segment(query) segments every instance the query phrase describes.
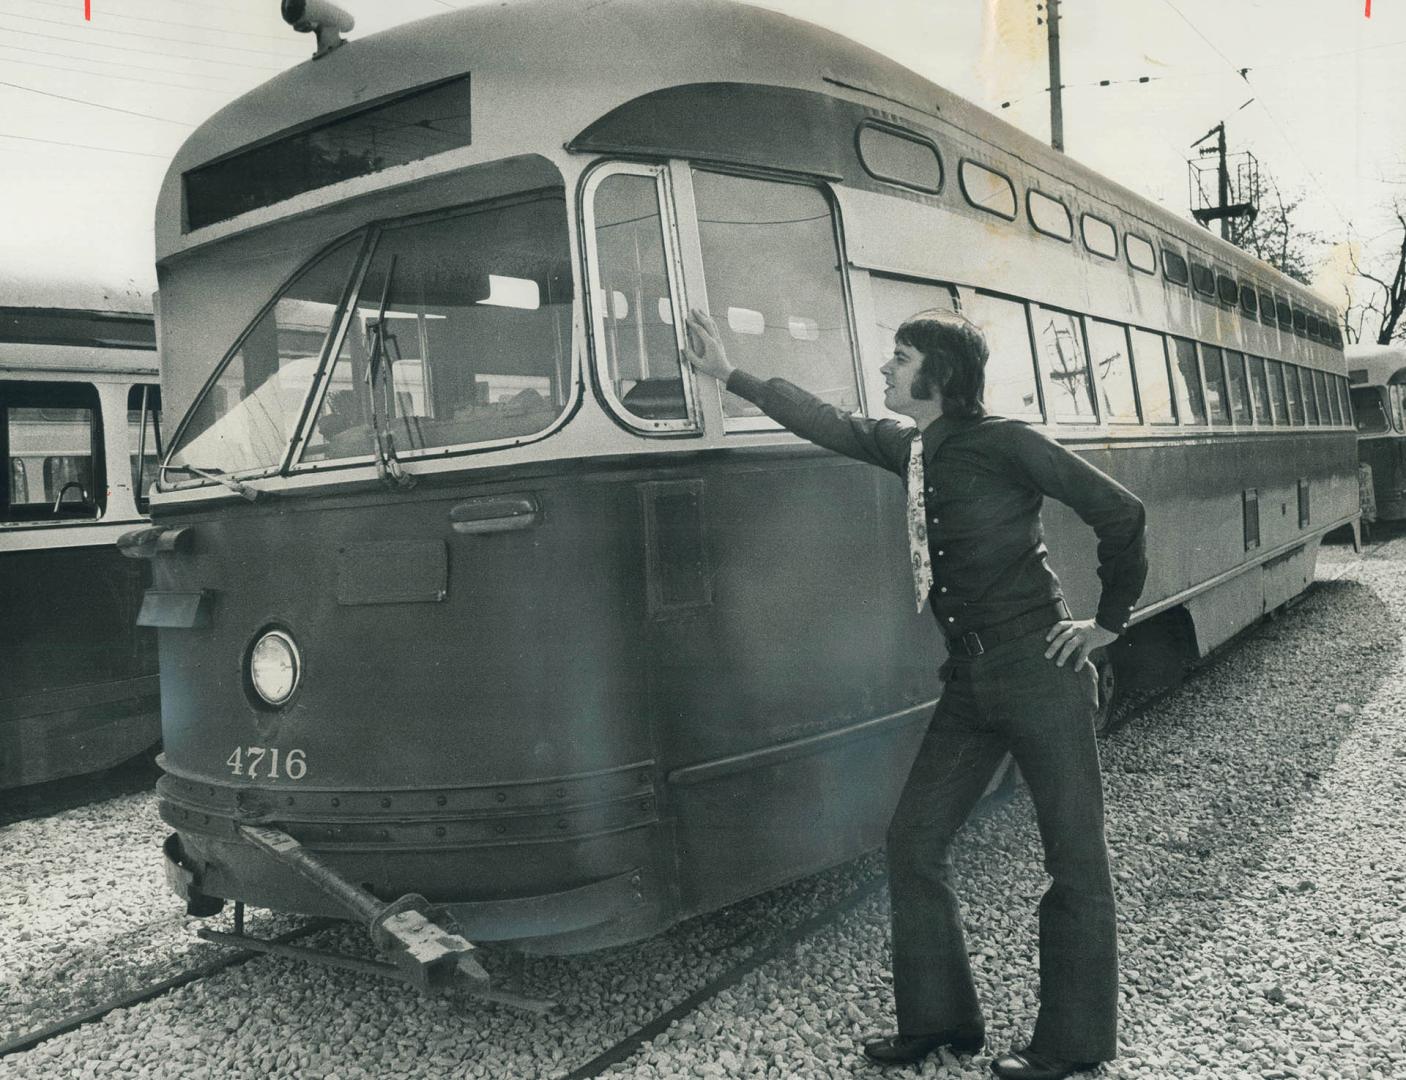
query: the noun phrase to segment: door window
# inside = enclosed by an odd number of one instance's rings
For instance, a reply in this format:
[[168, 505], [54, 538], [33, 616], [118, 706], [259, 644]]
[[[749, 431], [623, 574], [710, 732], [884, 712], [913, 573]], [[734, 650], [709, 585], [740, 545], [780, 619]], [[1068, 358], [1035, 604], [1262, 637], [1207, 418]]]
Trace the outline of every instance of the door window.
[[667, 244], [665, 171], [658, 166], [617, 165], [593, 175], [587, 189], [587, 227], [591, 242], [592, 317], [601, 382], [611, 404], [630, 426], [647, 431], [697, 429], [692, 374], [682, 368], [672, 254]]

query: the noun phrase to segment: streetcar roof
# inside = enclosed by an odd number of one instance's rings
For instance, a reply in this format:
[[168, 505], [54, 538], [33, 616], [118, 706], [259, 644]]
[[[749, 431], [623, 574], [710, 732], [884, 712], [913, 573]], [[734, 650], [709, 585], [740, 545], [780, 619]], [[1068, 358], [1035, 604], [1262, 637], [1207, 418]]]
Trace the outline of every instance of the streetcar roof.
[[[562, 145], [615, 107], [655, 90], [692, 83], [726, 81], [803, 89], [914, 112], [955, 126], [1036, 170], [1047, 172], [1148, 223], [1170, 238], [1245, 270], [1312, 308], [1327, 306], [1320, 296], [1220, 238], [1123, 187], [903, 66], [845, 37], [786, 15], [724, 0], [625, 0], [587, 5], [575, 0], [517, 0], [451, 11], [351, 41], [314, 61], [310, 59], [274, 77], [213, 115], [180, 147], [164, 180], [156, 210], [157, 259], [241, 230], [243, 224], [278, 220], [277, 208], [237, 224], [221, 223], [192, 238], [184, 232], [183, 176], [192, 169], [369, 103], [468, 72], [471, 78], [474, 140], [530, 123], [542, 135], [539, 148]], [[422, 160], [291, 199], [284, 213], [310, 209], [441, 171]], [[448, 153], [444, 169], [458, 167], [460, 156]]]
[[153, 312], [152, 296], [130, 279], [105, 280], [25, 275], [0, 266], [0, 308], [97, 313], [151, 317]]
[[1406, 346], [1398, 345], [1357, 344], [1344, 347], [1344, 352], [1350, 380], [1355, 385], [1386, 385], [1390, 383], [1406, 383]]

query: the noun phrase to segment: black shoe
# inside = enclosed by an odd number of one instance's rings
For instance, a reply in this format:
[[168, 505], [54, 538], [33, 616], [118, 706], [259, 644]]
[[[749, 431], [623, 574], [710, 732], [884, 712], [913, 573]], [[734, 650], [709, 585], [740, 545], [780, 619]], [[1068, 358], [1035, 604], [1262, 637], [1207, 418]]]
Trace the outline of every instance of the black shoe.
[[909, 1036], [897, 1034], [863, 1044], [863, 1053], [872, 1061], [885, 1065], [911, 1064], [920, 1062], [935, 1050], [945, 1046], [957, 1053], [968, 1053], [980, 1050], [984, 1044], [984, 1034], [980, 1032], [973, 1033], [961, 1030], [930, 1034]]
[[1060, 1080], [1076, 1072], [1096, 1068], [1100, 1062], [1077, 1062], [1029, 1050], [1009, 1052], [993, 1060], [991, 1066], [994, 1073], [1005, 1080]]

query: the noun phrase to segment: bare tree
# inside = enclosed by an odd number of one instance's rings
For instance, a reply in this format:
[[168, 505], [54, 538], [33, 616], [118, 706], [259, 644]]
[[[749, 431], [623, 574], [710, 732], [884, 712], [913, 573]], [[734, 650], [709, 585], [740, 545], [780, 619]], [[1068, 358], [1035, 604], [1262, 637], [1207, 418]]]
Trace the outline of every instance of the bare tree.
[[1394, 340], [1406, 340], [1406, 207], [1401, 199], [1394, 199], [1391, 208], [1400, 230], [1400, 238], [1393, 256], [1384, 261], [1387, 268], [1377, 272], [1363, 268], [1355, 252], [1349, 253], [1354, 274], [1369, 284], [1368, 298], [1355, 304], [1349, 289], [1349, 305], [1345, 315], [1345, 335], [1349, 341], [1360, 341], [1369, 336], [1378, 344], [1389, 344]]
[[1276, 183], [1271, 182], [1271, 194], [1261, 200], [1258, 212], [1253, 221], [1236, 219], [1231, 222], [1230, 241], [1298, 281], [1308, 285], [1315, 260], [1315, 251], [1323, 242], [1323, 238], [1315, 232], [1298, 227], [1294, 218], [1303, 201], [1302, 195], [1287, 201]]

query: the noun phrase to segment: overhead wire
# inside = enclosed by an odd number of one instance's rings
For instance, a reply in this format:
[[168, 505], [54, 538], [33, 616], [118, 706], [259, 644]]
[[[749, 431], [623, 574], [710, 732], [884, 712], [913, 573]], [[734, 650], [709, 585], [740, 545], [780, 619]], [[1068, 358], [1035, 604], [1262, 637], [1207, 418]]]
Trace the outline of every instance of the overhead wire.
[[[269, 34], [235, 29], [203, 23], [197, 24], [181, 24], [193, 29], [207, 30], [214, 33], [234, 35], [289, 43], [289, 34]], [[168, 26], [173, 24], [173, 18], [160, 18], [125, 14], [104, 9], [101, 13], [101, 18], [108, 18], [155, 23]], [[70, 11], [74, 10], [73, 4], [67, 0], [19, 0], [21, 2]]]
[[[43, 56], [74, 60], [80, 62], [105, 66], [114, 66], [143, 71], [178, 74], [190, 77], [225, 81], [232, 90], [248, 84], [234, 77], [223, 75], [213, 75], [189, 71], [172, 71], [168, 68], [87, 57], [75, 54], [45, 49], [36, 49], [0, 43], [0, 49], [23, 52]], [[101, 72], [85, 72], [94, 75], [107, 75]]]
[[1250, 67], [1237, 67], [1177, 6], [1172, 0], [1163, 0], [1164, 4], [1180, 17], [1231, 69], [1243, 81], [1255, 90], [1255, 101], [1264, 112], [1298, 161], [1301, 167], [1346, 227], [1351, 230], [1352, 222], [1338, 205], [1289, 135], [1288, 131], [1263, 99], [1263, 92], [1249, 80]]
[[29, 22], [82, 30], [88, 33], [97, 33], [140, 38], [144, 40], [193, 45], [199, 48], [207, 48], [292, 59], [302, 58], [302, 51], [284, 53], [272, 50], [193, 40], [189, 38], [167, 37], [142, 32], [117, 30], [86, 24], [80, 26], [77, 22], [21, 14], [0, 10], [0, 15]]
[[[1369, 52], [1406, 46], [1406, 38], [1353, 49], [1285, 57], [1256, 63], [1246, 68], [1235, 67], [1236, 73], [1288, 65], [1300, 65], [1328, 59], [1353, 56]], [[1140, 76], [1121, 79], [1103, 79], [1081, 83], [1060, 83], [1061, 89], [1076, 89], [1162, 81], [1176, 81], [1198, 77], [1220, 69], [1196, 67], [1178, 71], [1171, 74]], [[1001, 103], [1001, 108], [1011, 107], [1048, 93], [1049, 87], [1042, 87]]]
[[182, 59], [204, 64], [214, 64], [223, 66], [278, 73], [286, 69], [265, 65], [257, 65], [184, 54], [173, 54], [168, 51], [146, 50], [97, 42], [89, 42], [74, 38], [17, 29], [0, 24], [0, 28], [18, 35], [62, 42], [71, 45], [76, 44], [134, 54], [160, 56], [169, 59]]
[[[135, 82], [149, 85], [183, 89], [223, 96], [239, 92], [218, 88], [197, 86], [193, 84], [178, 83], [147, 79], [115, 73], [100, 73], [103, 79]], [[10, 58], [10, 63], [31, 67], [92, 76], [99, 74], [78, 68], [67, 67], [21, 59]]]
[[42, 96], [104, 110], [156, 121], [175, 124], [186, 127], [195, 127], [192, 122], [174, 119], [122, 108], [71, 96], [59, 94], [31, 87], [0, 80], [0, 87], [6, 87]]
[[97, 146], [29, 136], [18, 135], [4, 132], [0, 132], [0, 138], [4, 138], [95, 151], [140, 156], [169, 161], [170, 155], [158, 154], [118, 148]]

